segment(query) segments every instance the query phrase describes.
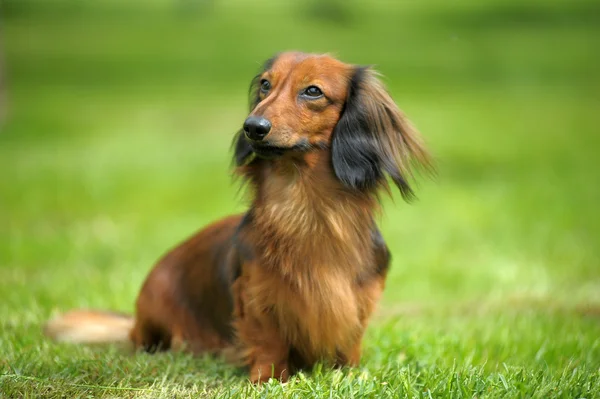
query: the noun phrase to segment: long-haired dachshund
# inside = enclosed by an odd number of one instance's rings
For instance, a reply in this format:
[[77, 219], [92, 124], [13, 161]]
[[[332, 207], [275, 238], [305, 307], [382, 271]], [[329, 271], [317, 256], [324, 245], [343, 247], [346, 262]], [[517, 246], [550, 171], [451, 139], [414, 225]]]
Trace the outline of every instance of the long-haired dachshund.
[[267, 61], [259, 75], [252, 80], [250, 114], [233, 140], [235, 171], [248, 183], [252, 203], [247, 213], [226, 218], [207, 227], [167, 254], [149, 274], [138, 297], [135, 318], [97, 311], [72, 311], [48, 323], [46, 333], [58, 340], [80, 342], [132, 341], [134, 345], [150, 351], [184, 347], [194, 353], [236, 354], [249, 369], [252, 382], [261, 382], [273, 377], [286, 381], [293, 371], [310, 367], [321, 359], [335, 365], [357, 365], [361, 355], [361, 340], [371, 314], [382, 292], [391, 256], [373, 218], [379, 207], [378, 192], [389, 191], [387, 175], [408, 201], [413, 195], [410, 183], [415, 165], [430, 168], [430, 159], [417, 132], [396, 105], [372, 69], [343, 63], [329, 56], [291, 52], [278, 55]]

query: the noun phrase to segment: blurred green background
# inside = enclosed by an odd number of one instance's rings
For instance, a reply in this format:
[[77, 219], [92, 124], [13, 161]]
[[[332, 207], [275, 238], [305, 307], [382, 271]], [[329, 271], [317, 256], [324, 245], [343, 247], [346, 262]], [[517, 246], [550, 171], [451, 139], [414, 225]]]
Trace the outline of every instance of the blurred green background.
[[[161, 254], [210, 221], [244, 209], [246, 204], [230, 176], [230, 140], [245, 118], [247, 85], [263, 60], [282, 50], [329, 52], [347, 62], [377, 66], [396, 101], [420, 129], [437, 161], [439, 175], [436, 180], [420, 180], [417, 203], [406, 206], [398, 195], [385, 203], [381, 226], [393, 254], [393, 264], [377, 323], [415, 313], [463, 314], [465, 324], [478, 322], [471, 309], [498, 312], [526, 309], [550, 315], [549, 327], [557, 310], [572, 326], [569, 342], [582, 334], [595, 345], [589, 354], [597, 365], [600, 304], [600, 128], [600, 5], [594, 1], [441, 0], [420, 1], [244, 1], [240, 0], [68, 1], [3, 0], [1, 4], [0, 46], [4, 63], [1, 107], [3, 116], [0, 140], [0, 323], [6, 338], [4, 350], [14, 354], [40, 344], [39, 324], [53, 313], [74, 307], [106, 308], [131, 312], [139, 288], [150, 267]], [[519, 324], [511, 320], [503, 327], [519, 329]]]

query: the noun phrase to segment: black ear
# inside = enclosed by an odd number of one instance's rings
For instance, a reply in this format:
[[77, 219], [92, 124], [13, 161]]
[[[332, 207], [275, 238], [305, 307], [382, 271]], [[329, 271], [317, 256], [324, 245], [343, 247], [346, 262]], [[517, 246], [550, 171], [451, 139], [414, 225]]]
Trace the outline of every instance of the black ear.
[[[253, 152], [251, 147], [244, 137], [244, 132], [241, 128], [235, 135], [232, 143], [232, 147], [234, 150], [234, 154], [233, 161], [236, 166], [242, 166], [252, 161], [253, 157]], [[266, 71], [270, 69], [278, 56], [277, 54], [264, 62], [259, 73], [251, 81], [248, 92], [248, 96], [249, 110], [250, 112], [257, 106], [260, 101], [259, 94], [259, 84], [261, 75]]]
[[354, 73], [349, 84], [347, 99], [341, 116], [332, 134], [332, 162], [335, 175], [347, 187], [359, 190], [368, 190], [376, 187], [383, 176], [381, 168], [378, 144], [370, 126], [368, 113], [361, 99], [361, 85], [367, 68], [357, 68]]
[[253, 155], [252, 149], [250, 145], [244, 136], [244, 131], [240, 129], [237, 133], [234, 139], [234, 162], [237, 167], [242, 166], [250, 162]]
[[387, 186], [386, 175], [391, 178], [405, 200], [409, 200], [415, 196], [409, 184], [409, 180], [413, 175], [414, 168], [420, 167], [433, 174], [433, 168], [429, 155], [422, 142], [420, 135], [394, 102], [383, 85], [377, 77], [377, 73], [370, 68], [356, 67], [350, 81], [346, 103], [341, 116], [332, 134], [332, 161], [334, 173], [343, 184], [350, 188], [360, 190], [369, 190]]

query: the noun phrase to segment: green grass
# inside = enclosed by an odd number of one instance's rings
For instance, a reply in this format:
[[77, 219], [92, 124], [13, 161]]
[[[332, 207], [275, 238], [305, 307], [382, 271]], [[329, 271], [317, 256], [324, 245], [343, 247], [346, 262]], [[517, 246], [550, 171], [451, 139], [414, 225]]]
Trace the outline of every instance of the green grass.
[[[370, 6], [356, 0], [340, 14], [338, 3], [294, 2], [285, 6], [275, 2], [205, 1], [100, 2], [11, 0], [0, 3], [1, 35], [7, 69], [10, 115], [0, 133], [0, 397], [320, 397], [343, 398], [416, 397], [600, 397], [600, 133], [600, 51], [600, 8], [593, 1], [540, 1], [376, 2]], [[282, 49], [332, 52], [349, 62], [377, 64], [395, 98], [423, 132], [438, 162], [439, 178], [419, 182], [419, 201], [408, 207], [398, 197], [386, 201], [380, 224], [394, 257], [383, 301], [367, 332], [361, 367], [334, 371], [322, 364], [282, 385], [274, 381], [259, 388], [248, 383], [245, 373], [218, 360], [171, 353], [150, 355], [113, 348], [59, 345], [42, 338], [40, 324], [59, 311], [83, 307], [131, 312], [139, 288], [150, 267], [161, 254], [205, 224], [246, 207], [229, 173], [229, 141], [245, 117], [246, 86], [261, 60]]]

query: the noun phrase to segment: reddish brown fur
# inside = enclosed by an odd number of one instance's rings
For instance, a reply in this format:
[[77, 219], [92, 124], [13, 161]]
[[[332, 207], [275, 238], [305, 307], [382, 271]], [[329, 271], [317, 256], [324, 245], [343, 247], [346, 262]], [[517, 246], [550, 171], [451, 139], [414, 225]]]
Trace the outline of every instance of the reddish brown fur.
[[[305, 368], [322, 359], [340, 365], [357, 365], [360, 359], [362, 335], [384, 287], [389, 255], [372, 218], [378, 207], [377, 188], [356, 189], [342, 183], [332, 169], [331, 149], [332, 135], [349, 99], [349, 84], [357, 68], [329, 57], [284, 52], [259, 77], [271, 81], [272, 91], [260, 94], [250, 114], [267, 118], [273, 126], [267, 137], [271, 144], [285, 149], [306, 141], [311, 148], [300, 151], [291, 150], [271, 159], [251, 157], [237, 172], [249, 182], [252, 205], [246, 216], [233, 216], [211, 225], [166, 255], [150, 273], [138, 298], [135, 324], [130, 336], [135, 345], [151, 350], [185, 346], [194, 352], [233, 353], [249, 368], [251, 381], [263, 381], [272, 376], [285, 380], [297, 369]], [[361, 84], [364, 107], [377, 140], [379, 152], [390, 157], [402, 173], [409, 173], [412, 160], [428, 166], [428, 157], [415, 132], [387, 94], [372, 71], [368, 70]], [[310, 85], [317, 85], [327, 97], [308, 101], [298, 100], [298, 92]], [[384, 178], [378, 180], [378, 187], [387, 185]]]

